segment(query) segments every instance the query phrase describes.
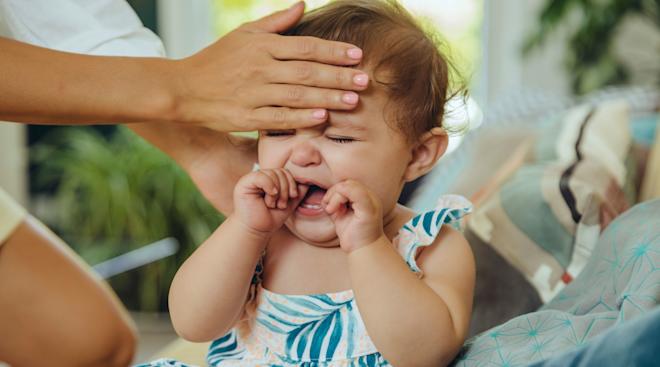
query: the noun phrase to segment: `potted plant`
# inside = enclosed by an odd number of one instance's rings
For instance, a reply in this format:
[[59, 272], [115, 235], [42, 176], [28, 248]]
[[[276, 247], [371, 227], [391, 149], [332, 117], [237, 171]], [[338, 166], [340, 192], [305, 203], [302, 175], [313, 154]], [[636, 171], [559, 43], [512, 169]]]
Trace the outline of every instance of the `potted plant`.
[[166, 311], [168, 288], [177, 269], [189, 254], [219, 225], [223, 218], [201, 195], [187, 175], [164, 154], [125, 128], [121, 127], [107, 138], [91, 128], [62, 128], [32, 147], [31, 158], [38, 168], [35, 179], [37, 187], [50, 188], [49, 215], [41, 218], [62, 237], [91, 265], [123, 254], [167, 237], [175, 237], [181, 246], [175, 255], [126, 273], [109, 278], [109, 282], [129, 309], [145, 311]]

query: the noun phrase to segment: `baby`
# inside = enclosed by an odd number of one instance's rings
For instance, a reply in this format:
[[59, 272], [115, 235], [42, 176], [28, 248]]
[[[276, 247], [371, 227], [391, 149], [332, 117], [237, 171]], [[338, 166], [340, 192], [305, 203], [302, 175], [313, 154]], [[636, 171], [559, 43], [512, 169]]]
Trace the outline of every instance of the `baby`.
[[[365, 57], [359, 68], [368, 72], [371, 82], [354, 111], [329, 111], [327, 122], [312, 128], [260, 131], [256, 147], [240, 150], [245, 157], [256, 154], [259, 168], [239, 178], [226, 206], [234, 208], [219, 228], [197, 249], [178, 271], [170, 291], [170, 312], [176, 330], [183, 338], [197, 342], [213, 340], [207, 359], [211, 366], [434, 366], [451, 363], [467, 335], [476, 269], [469, 245], [453, 225], [470, 210], [470, 203], [458, 196], [444, 197], [435, 209], [418, 214], [397, 203], [404, 184], [429, 172], [446, 149], [448, 140], [442, 121], [448, 94], [448, 64], [435, 43], [403, 8], [390, 1], [340, 0], [308, 13], [290, 33], [352, 43], [363, 49]], [[180, 363], [163, 359], [151, 365], [174, 366]]]

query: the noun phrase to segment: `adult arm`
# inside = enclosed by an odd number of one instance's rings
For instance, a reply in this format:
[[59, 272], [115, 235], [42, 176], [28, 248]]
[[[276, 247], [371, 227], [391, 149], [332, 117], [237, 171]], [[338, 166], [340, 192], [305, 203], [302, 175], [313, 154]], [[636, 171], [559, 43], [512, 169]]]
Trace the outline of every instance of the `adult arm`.
[[125, 366], [131, 363], [135, 351], [136, 339], [135, 327], [120, 302], [108, 286], [96, 276], [70, 248], [36, 219], [27, 216], [0, 247], [0, 328], [6, 336], [0, 344], [0, 360], [15, 366]]
[[240, 178], [251, 171], [257, 160], [257, 141], [253, 138], [214, 131], [203, 127], [191, 127], [173, 124], [161, 129], [155, 128], [153, 124], [144, 123], [126, 125], [132, 130], [170, 156], [186, 171], [205, 198], [218, 210], [228, 217], [233, 211], [233, 189]]
[[69, 124], [109, 123], [115, 121], [135, 122], [172, 119], [175, 109], [174, 89], [168, 81], [174, 74], [173, 62], [164, 59], [93, 56], [61, 52], [22, 43], [5, 38], [0, 38], [0, 96], [0, 119], [19, 122]]
[[[327, 118], [326, 108], [347, 109], [355, 107], [357, 95], [351, 91], [365, 89], [367, 81], [364, 74], [358, 70], [340, 67], [360, 63], [361, 51], [348, 44], [307, 37], [286, 37], [276, 34], [295, 24], [302, 15], [304, 5], [299, 3], [291, 8], [242, 26], [195, 55], [181, 60], [169, 60], [145, 57], [138, 58], [85, 56], [49, 50], [0, 38], [0, 92], [3, 96], [0, 106], [0, 118], [13, 121], [47, 123], [74, 123], [78, 124], [145, 121], [156, 122], [177, 122], [208, 127], [220, 131], [246, 131], [262, 128], [286, 128], [316, 125]], [[121, 55], [122, 48], [110, 47], [111, 40], [90, 51], [102, 55]], [[65, 43], [59, 45], [62, 51], [79, 51]], [[120, 38], [116, 43], [127, 42]], [[138, 20], [135, 27], [142, 27]]]

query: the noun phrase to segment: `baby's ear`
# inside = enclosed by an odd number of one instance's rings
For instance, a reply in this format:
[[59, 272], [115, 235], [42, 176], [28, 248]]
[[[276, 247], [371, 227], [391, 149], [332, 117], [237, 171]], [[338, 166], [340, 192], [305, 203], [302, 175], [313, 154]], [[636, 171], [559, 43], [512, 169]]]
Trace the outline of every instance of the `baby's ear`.
[[412, 149], [412, 158], [405, 172], [404, 180], [408, 182], [412, 181], [425, 174], [432, 169], [437, 161], [446, 151], [448, 144], [448, 136], [444, 129], [437, 127], [425, 133], [421, 136], [418, 142]]

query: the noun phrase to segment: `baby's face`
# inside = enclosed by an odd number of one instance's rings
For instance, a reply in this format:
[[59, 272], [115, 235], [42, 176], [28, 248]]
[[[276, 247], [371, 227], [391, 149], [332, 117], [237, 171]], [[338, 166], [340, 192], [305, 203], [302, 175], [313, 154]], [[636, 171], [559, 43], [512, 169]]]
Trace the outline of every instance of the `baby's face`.
[[381, 200], [384, 217], [394, 209], [404, 183], [404, 173], [412, 155], [412, 148], [402, 133], [391, 128], [386, 124], [384, 114], [387, 97], [384, 91], [372, 88], [360, 95], [360, 104], [352, 111], [330, 111], [327, 123], [310, 128], [291, 130], [261, 131], [258, 146], [258, 157], [260, 168], [286, 168], [291, 172], [297, 182], [310, 185], [310, 189], [305, 198], [287, 221], [286, 226], [298, 237], [309, 243], [321, 246], [330, 247], [338, 245], [334, 224], [321, 205], [321, 200], [328, 188], [335, 184], [348, 179], [354, 179], [367, 187]]

